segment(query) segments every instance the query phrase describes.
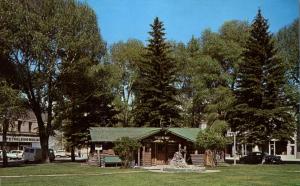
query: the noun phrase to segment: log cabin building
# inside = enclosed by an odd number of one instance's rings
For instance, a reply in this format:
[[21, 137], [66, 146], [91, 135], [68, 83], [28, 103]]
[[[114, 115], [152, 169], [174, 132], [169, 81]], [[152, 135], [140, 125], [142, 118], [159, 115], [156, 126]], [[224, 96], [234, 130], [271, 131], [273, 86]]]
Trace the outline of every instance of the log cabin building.
[[181, 151], [187, 163], [192, 163], [191, 158], [191, 154], [197, 154], [198, 150], [195, 145], [196, 139], [198, 134], [201, 129], [199, 128], [132, 128], [119, 128], [97, 127], [91, 127], [90, 130], [91, 143], [95, 144], [95, 146], [101, 147], [101, 154], [104, 155], [111, 154], [109, 155], [114, 155], [113, 150], [114, 142], [122, 137], [128, 137], [137, 139], [141, 143], [141, 147], [135, 154], [135, 164], [139, 166], [144, 166], [165, 165], [169, 163], [173, 157], [175, 152]]

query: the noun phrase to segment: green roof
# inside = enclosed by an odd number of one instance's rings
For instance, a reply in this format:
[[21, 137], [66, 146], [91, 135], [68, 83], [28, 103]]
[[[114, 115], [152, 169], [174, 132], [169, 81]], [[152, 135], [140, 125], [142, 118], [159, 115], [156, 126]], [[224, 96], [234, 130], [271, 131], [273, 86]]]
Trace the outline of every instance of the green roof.
[[199, 128], [169, 128], [168, 131], [175, 135], [183, 138], [189, 141], [196, 142], [196, 140], [198, 133], [203, 129]]
[[[143, 139], [154, 134], [158, 133], [164, 129], [160, 128], [119, 128], [99, 127], [91, 127], [90, 129], [91, 141], [94, 142], [113, 142], [122, 137], [127, 137], [139, 139]], [[192, 142], [195, 142], [198, 134], [201, 129], [199, 128], [169, 128], [164, 130], [171, 133], [177, 136], [185, 139]]]
[[145, 138], [153, 134], [157, 133], [162, 129], [158, 128], [119, 128], [99, 127], [91, 127], [90, 129], [90, 133], [92, 142], [113, 142], [122, 137], [128, 137], [132, 138], [141, 139]]

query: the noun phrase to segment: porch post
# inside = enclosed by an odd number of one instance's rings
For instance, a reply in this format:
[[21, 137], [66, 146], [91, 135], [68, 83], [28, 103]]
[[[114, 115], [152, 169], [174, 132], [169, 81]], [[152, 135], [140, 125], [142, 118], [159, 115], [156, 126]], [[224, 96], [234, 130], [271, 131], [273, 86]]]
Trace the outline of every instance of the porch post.
[[245, 151], [244, 150], [244, 144], [242, 144], [241, 147], [242, 147], [241, 151], [243, 152], [241, 152], [243, 156]]
[[140, 151], [141, 149], [139, 147], [138, 152], [138, 167], [140, 167]]
[[155, 165], [157, 165], [157, 154], [156, 156], [157, 152], [157, 144], [158, 143], [154, 142], [154, 147], [155, 145], [154, 151]]
[[150, 154], [150, 166], [152, 166], [152, 151], [150, 146], [149, 150]]
[[287, 155], [291, 155], [291, 144], [289, 140], [286, 147], [287, 151]]
[[168, 164], [168, 141], [166, 141], [164, 142], [165, 146], [165, 164]]
[[269, 140], [269, 155], [271, 155], [271, 145]]
[[142, 157], [142, 162], [143, 160], [142, 164], [144, 167], [145, 159], [145, 146], [143, 146]]
[[276, 155], [276, 141], [274, 141], [274, 155]]
[[297, 132], [294, 137], [294, 156], [296, 160], [297, 156], [297, 151], [298, 153], [297, 144], [297, 139], [298, 141], [297, 136]]
[[186, 161], [187, 148], [186, 144], [184, 147], [184, 160]]

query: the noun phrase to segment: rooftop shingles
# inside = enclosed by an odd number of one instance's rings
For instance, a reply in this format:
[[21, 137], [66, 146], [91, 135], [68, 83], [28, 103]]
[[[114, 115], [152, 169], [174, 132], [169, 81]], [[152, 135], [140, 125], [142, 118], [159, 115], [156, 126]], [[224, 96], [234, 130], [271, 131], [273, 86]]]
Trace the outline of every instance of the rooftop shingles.
[[162, 129], [158, 128], [119, 128], [99, 127], [91, 127], [90, 129], [90, 133], [92, 142], [113, 142], [122, 137], [127, 137], [139, 139], [142, 139], [146, 137], [156, 133], [160, 131]]
[[175, 135], [183, 138], [189, 141], [196, 142], [196, 139], [198, 134], [201, 130], [201, 128], [169, 128], [168, 131]]

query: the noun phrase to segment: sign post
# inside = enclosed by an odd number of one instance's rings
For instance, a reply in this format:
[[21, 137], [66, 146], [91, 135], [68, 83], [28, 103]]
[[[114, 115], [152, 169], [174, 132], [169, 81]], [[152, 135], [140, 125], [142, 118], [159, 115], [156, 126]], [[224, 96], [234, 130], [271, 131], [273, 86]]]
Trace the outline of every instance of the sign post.
[[97, 152], [97, 158], [99, 162], [100, 167], [101, 165], [101, 161], [100, 157], [101, 159], [100, 155], [100, 151], [102, 151], [102, 145], [98, 146], [100, 147], [95, 147], [95, 149]]

